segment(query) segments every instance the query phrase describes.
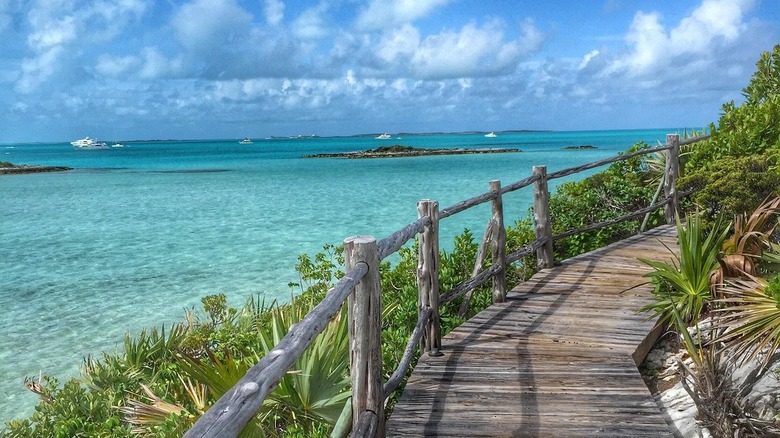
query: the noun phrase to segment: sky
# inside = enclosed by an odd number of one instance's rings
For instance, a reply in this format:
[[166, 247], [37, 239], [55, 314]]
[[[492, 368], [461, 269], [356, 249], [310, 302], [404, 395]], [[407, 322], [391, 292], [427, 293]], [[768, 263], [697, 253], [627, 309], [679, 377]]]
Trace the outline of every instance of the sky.
[[780, 3], [775, 0], [602, 0], [318, 0], [0, 0], [0, 143], [69, 141], [89, 135], [102, 140], [256, 138], [302, 134], [327, 136], [372, 133], [531, 130], [577, 130], [703, 127], [717, 120], [723, 103], [740, 99], [761, 53], [780, 43]]

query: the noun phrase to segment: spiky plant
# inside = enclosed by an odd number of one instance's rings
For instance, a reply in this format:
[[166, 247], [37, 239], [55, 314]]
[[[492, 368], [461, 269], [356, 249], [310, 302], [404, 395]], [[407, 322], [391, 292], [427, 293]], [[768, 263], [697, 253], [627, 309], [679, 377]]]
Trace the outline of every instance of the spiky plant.
[[[346, 313], [342, 310], [341, 314], [336, 317], [297, 361], [290, 372], [284, 376], [275, 390], [266, 398], [260, 417], [264, 425], [275, 424], [276, 431], [282, 431], [291, 424], [306, 430], [312, 430], [323, 421], [334, 425], [347, 399], [350, 395], [349, 388], [350, 380], [348, 375], [349, 355], [349, 340]], [[278, 310], [273, 312], [269, 325], [263, 330], [259, 330], [266, 355], [286, 334], [292, 325], [300, 321], [313, 308], [313, 301], [296, 300], [284, 311]]]
[[[720, 278], [737, 277], [746, 274], [753, 276], [758, 275], [758, 271], [762, 261], [766, 261], [767, 268], [773, 268], [771, 257], [773, 256], [771, 238], [777, 224], [776, 218], [780, 211], [780, 197], [764, 200], [764, 202], [750, 214], [745, 213], [737, 216], [734, 221], [733, 234], [723, 242], [722, 249], [725, 255], [721, 260]], [[766, 251], [769, 259], [763, 258]]]
[[718, 268], [717, 258], [721, 244], [728, 232], [728, 227], [718, 230], [718, 226], [705, 237], [701, 221], [697, 216], [688, 216], [684, 225], [677, 218], [677, 226], [679, 246], [679, 256], [670, 250], [674, 256], [672, 264], [640, 258], [642, 262], [655, 269], [646, 275], [654, 284], [654, 295], [657, 301], [642, 308], [646, 312], [652, 312], [651, 318], [658, 317], [658, 324], [674, 323], [675, 311], [684, 323], [693, 325], [697, 322], [706, 302], [710, 301], [710, 274]]
[[736, 279], [728, 283], [724, 289], [724, 297], [718, 300], [726, 306], [718, 310], [718, 323], [727, 330], [715, 341], [724, 343], [726, 349], [733, 351], [735, 355], [743, 361], [750, 361], [763, 353], [762, 366], [766, 366], [780, 346], [780, 276], [775, 278], [770, 282], [758, 277], [749, 276], [743, 279]]

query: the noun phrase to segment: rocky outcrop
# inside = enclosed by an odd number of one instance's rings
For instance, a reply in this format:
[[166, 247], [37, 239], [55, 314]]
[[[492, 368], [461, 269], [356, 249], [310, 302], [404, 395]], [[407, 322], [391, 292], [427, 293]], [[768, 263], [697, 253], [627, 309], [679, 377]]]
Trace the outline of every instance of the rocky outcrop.
[[304, 155], [301, 158], [343, 158], [356, 159], [379, 158], [389, 158], [408, 157], [438, 155], [488, 154], [493, 153], [506, 153], [521, 152], [516, 148], [489, 148], [467, 149], [462, 148], [448, 149], [428, 149], [399, 145], [394, 145], [390, 146], [384, 146], [373, 150], [338, 153], [331, 153]]
[[0, 163], [0, 175], [5, 174], [24, 174], [35, 173], [58, 172], [72, 170], [72, 168], [63, 166], [49, 166], [27, 165], [16, 165], [5, 162]]
[[[668, 335], [665, 339], [659, 341], [646, 358], [641, 370], [647, 384], [675, 436], [679, 438], [708, 438], [713, 435], [697, 421], [698, 409], [694, 401], [685, 389], [681, 381], [680, 364], [695, 369], [693, 362], [686, 351], [681, 346], [681, 341]], [[780, 369], [780, 360], [776, 360], [764, 369], [760, 369], [759, 359], [741, 364], [731, 371], [731, 381], [733, 386], [745, 391], [740, 404], [746, 407], [745, 416], [772, 424], [780, 411], [780, 381], [777, 376]]]
[[572, 146], [567, 146], [562, 149], [569, 150], [577, 150], [586, 149], [584, 150], [591, 149], [599, 149], [595, 146], [591, 145], [570, 145]]

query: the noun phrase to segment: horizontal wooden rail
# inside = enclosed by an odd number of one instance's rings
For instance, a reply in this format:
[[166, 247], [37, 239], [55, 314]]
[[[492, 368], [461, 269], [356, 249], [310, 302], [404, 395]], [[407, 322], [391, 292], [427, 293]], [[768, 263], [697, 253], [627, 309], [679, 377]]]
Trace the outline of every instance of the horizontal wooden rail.
[[527, 187], [533, 184], [541, 178], [537, 175], [533, 175], [531, 176], [516, 182], [508, 185], [501, 188], [501, 194], [504, 194], [518, 190], [522, 188]]
[[[494, 200], [497, 196], [497, 194], [493, 192], [487, 192], [457, 203], [440, 211], [439, 218], [442, 219], [449, 217], [473, 207]], [[502, 187], [500, 193], [505, 194], [531, 185], [539, 179], [539, 177], [534, 175], [506, 186]]]
[[[603, 228], [638, 217], [653, 211], [668, 204], [672, 199], [664, 199], [664, 200], [620, 217], [570, 230], [552, 236], [553, 240], [556, 241], [580, 233], [592, 231]], [[693, 193], [693, 190], [689, 190], [679, 194], [679, 197], [685, 197]]]
[[241, 431], [256, 414], [268, 393], [274, 389], [281, 379], [300, 356], [311, 344], [316, 337], [340, 311], [344, 302], [354, 288], [368, 272], [368, 266], [364, 263], [359, 263], [351, 270], [329, 291], [324, 299], [316, 306], [298, 323], [293, 326], [280, 342], [255, 365], [225, 394], [201, 416], [184, 437], [207, 437], [214, 438], [238, 436]]
[[624, 161], [636, 157], [662, 151], [670, 150], [671, 146], [666, 146], [662, 147], [659, 147], [640, 150], [632, 153], [619, 155], [598, 161], [578, 166], [573, 167], [550, 173], [547, 176], [548, 180], [553, 179], [560, 178], [609, 164], [615, 162]]
[[[459, 283], [449, 291], [441, 295], [440, 302], [442, 305], [455, 299], [472, 289], [478, 287], [491, 279], [499, 269], [496, 265], [482, 271], [468, 279]], [[533, 254], [537, 249], [546, 243], [546, 238], [539, 238], [530, 244], [506, 256], [506, 261], [508, 264], [516, 261], [525, 256]]]
[[512, 263], [524, 257], [535, 253], [536, 251], [547, 243], [547, 237], [541, 237], [532, 242], [524, 247], [518, 250], [507, 255], [507, 263]]
[[378, 242], [379, 261], [383, 260], [391, 254], [396, 252], [407, 242], [423, 231], [425, 227], [430, 225], [431, 221], [430, 217], [425, 216], [399, 230]]
[[440, 300], [440, 304], [444, 304], [453, 300], [468, 291], [481, 285], [492, 278], [500, 269], [499, 265], [494, 265], [489, 268], [480, 272], [479, 274], [460, 283], [447, 292], [441, 295]]
[[553, 241], [556, 241], [577, 234], [596, 230], [620, 223], [643, 215], [649, 212], [651, 212], [669, 203], [670, 199], [664, 199], [664, 200], [623, 216], [622, 216], [601, 222], [587, 225], [582, 227], [557, 234], [552, 236]]
[[439, 219], [443, 219], [466, 210], [473, 207], [490, 201], [496, 198], [496, 194], [492, 192], [487, 192], [482, 194], [457, 203], [439, 211]]
[[711, 134], [704, 134], [695, 137], [691, 137], [687, 139], [679, 141], [679, 145], [682, 146], [692, 144], [711, 138]]

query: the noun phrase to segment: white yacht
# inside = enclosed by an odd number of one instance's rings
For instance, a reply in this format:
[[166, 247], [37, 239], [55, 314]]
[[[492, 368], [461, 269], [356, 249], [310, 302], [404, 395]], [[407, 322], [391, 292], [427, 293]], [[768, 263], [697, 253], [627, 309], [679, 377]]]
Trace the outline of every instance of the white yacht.
[[104, 142], [97, 141], [88, 137], [83, 138], [85, 139], [81, 139], [70, 142], [72, 146], [76, 149], [107, 149], [108, 147], [106, 143]]
[[490, 133], [484, 135], [484, 137], [489, 138], [496, 138], [497, 136], [494, 132], [490, 132]]
[[391, 136], [389, 134], [385, 133], [381, 135], [380, 135], [374, 138], [382, 140], [387, 139], [391, 139]]
[[250, 138], [246, 137], [238, 142], [240, 143], [238, 144], [253, 144], [253, 142]]

